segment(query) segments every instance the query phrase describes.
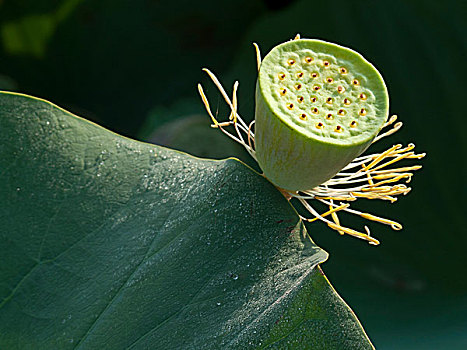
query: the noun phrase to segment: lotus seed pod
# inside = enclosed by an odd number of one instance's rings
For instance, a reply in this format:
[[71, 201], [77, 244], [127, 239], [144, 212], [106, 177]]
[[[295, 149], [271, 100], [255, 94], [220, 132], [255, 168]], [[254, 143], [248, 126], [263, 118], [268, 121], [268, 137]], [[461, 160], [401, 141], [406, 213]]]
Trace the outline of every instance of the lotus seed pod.
[[380, 74], [373, 65], [356, 52], [344, 47], [318, 40], [298, 39], [281, 44], [273, 48], [261, 63], [256, 90], [255, 137], [255, 148], [258, 162], [266, 177], [277, 186], [290, 191], [307, 190], [325, 182], [331, 178], [367, 148], [383, 126], [388, 116], [389, 100], [385, 84]]

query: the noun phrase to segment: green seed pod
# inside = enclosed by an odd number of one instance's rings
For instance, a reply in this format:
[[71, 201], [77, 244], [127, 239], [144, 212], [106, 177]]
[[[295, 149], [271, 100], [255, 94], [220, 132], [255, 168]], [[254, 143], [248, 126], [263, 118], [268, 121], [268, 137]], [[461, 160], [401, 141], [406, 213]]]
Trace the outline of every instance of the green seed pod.
[[255, 148], [258, 162], [266, 177], [277, 186], [290, 191], [308, 190], [330, 179], [369, 146], [383, 126], [388, 116], [389, 100], [386, 87], [380, 73], [357, 52], [344, 47], [318, 40], [298, 39], [281, 44], [272, 49], [261, 63], [256, 90], [255, 137]]

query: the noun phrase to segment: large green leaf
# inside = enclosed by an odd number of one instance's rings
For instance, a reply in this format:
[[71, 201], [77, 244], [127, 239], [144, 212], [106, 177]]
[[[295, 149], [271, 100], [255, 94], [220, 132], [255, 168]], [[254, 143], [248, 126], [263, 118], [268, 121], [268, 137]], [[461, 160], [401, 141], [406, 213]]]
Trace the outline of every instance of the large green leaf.
[[199, 159], [171, 150], [126, 139], [73, 115], [45, 101], [18, 94], [2, 93], [0, 97], [0, 324], [0, 349], [159, 349], [280, 348], [303, 349], [371, 349], [372, 346], [355, 316], [333, 289], [317, 265], [327, 259], [327, 254], [312, 242], [293, 208], [270, 183], [237, 160], [214, 161]]

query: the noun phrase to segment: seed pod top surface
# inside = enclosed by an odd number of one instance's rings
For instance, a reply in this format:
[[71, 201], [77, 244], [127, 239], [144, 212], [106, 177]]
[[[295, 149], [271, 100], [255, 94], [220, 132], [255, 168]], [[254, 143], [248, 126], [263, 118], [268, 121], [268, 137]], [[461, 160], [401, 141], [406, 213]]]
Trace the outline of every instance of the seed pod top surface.
[[287, 41], [273, 48], [264, 59], [259, 72], [258, 87], [266, 104], [283, 123], [307, 137], [319, 142], [333, 145], [349, 146], [367, 143], [375, 137], [386, 120], [388, 114], [389, 102], [387, 90], [381, 75], [368, 61], [355, 51], [338, 45], [318, 40], [306, 39]]

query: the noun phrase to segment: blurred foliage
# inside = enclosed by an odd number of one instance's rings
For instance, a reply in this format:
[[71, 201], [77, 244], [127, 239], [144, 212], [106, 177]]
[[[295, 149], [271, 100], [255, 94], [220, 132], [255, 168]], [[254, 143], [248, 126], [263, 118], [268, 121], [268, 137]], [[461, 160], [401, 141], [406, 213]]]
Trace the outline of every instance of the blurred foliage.
[[[234, 80], [240, 80], [239, 111], [248, 121], [253, 118], [256, 69], [253, 41], [259, 44], [264, 55], [275, 45], [299, 33], [304, 37], [325, 39], [359, 51], [382, 72], [390, 92], [392, 113], [397, 113], [405, 125], [397, 134], [373, 146], [372, 150], [380, 150], [392, 144], [414, 142], [419, 152], [427, 152], [427, 158], [422, 161], [424, 168], [413, 178], [414, 191], [394, 204], [359, 201], [355, 206], [362, 210], [399, 220], [405, 226], [403, 231], [395, 232], [385, 227], [372, 226], [372, 231], [383, 243], [376, 249], [350, 237], [341, 237], [330, 230], [325, 235], [313, 229], [318, 223], [308, 225], [309, 233], [318, 244], [330, 252], [330, 259], [323, 267], [332, 282], [358, 315], [377, 347], [381, 349], [436, 349], [446, 347], [453, 349], [467, 347], [465, 331], [467, 324], [467, 281], [465, 277], [467, 233], [463, 221], [467, 209], [462, 199], [467, 193], [463, 180], [465, 176], [466, 139], [462, 127], [465, 114], [463, 103], [467, 74], [463, 67], [467, 55], [466, 2], [453, 0], [439, 1], [408, 0], [376, 1], [372, 0], [323, 2], [297, 1], [286, 7], [276, 8], [273, 2], [245, 1], [219, 3], [210, 1], [193, 4], [187, 1], [164, 4], [154, 1], [89, 1], [83, 0], [64, 21], [59, 23], [47, 44], [43, 59], [33, 55], [9, 53], [2, 44], [0, 74], [10, 77], [20, 91], [48, 98], [99, 122], [115, 131], [200, 155], [207, 155], [205, 146], [200, 147], [201, 127], [190, 133], [193, 120], [201, 125], [202, 105], [197, 99], [196, 83], [202, 82], [215, 112], [221, 118], [228, 115], [228, 110], [216, 89], [201, 72], [202, 66], [213, 70], [230, 93]], [[63, 1], [26, 2], [30, 7], [6, 1], [1, 8], [2, 24], [18, 22], [33, 14], [55, 13]], [[219, 139], [209, 139], [214, 153], [221, 149], [245, 157]], [[361, 226], [362, 222], [354, 218], [342, 216], [344, 223]], [[205, 133], [212, 133], [209, 118], [206, 114]]]
[[243, 0], [221, 4], [215, 1], [192, 2], [188, 0], [172, 2], [163, 2], [152, 0], [111, 0], [93, 1], [25, 0], [20, 2], [8, 1], [3, 4], [0, 15], [1, 40], [0, 51], [1, 68], [0, 73], [13, 77], [19, 85], [19, 91], [52, 100], [79, 114], [84, 114], [101, 124], [125, 135], [134, 136], [149, 110], [155, 105], [170, 104], [177, 98], [195, 90], [195, 82], [200, 79], [202, 65], [207, 64], [218, 70], [224, 70], [229, 66], [236, 47], [249, 23], [266, 11], [266, 7], [261, 0]]
[[29, 55], [38, 58], [43, 58], [46, 52], [48, 42], [56, 30], [58, 25], [67, 18], [67, 17], [82, 0], [68, 0], [62, 2], [56, 10], [49, 13], [41, 14], [32, 14], [16, 19], [2, 23], [1, 32], [2, 42], [6, 52], [12, 55]]

